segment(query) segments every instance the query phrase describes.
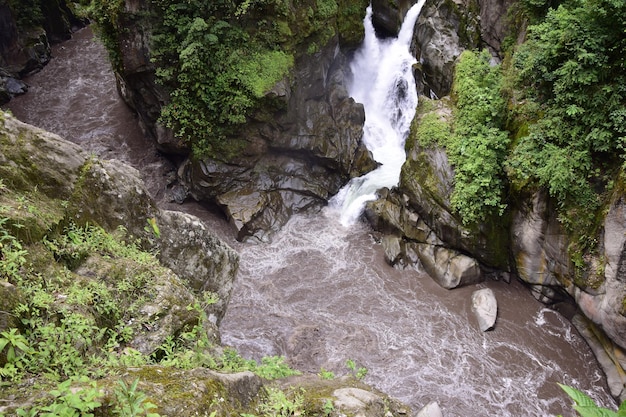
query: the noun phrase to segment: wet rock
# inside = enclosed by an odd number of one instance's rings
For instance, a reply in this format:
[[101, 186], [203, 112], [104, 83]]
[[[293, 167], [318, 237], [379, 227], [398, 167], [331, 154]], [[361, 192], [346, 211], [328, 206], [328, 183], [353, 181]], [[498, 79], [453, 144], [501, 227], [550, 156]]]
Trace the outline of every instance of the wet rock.
[[401, 258], [402, 253], [401, 244], [402, 240], [398, 237], [390, 235], [383, 236], [382, 244], [385, 254], [385, 258], [390, 265], [395, 265]]
[[378, 35], [383, 37], [396, 36], [397, 35], [407, 12], [414, 3], [409, 0], [374, 0], [371, 2], [372, 10], [372, 22]]
[[432, 402], [428, 404], [418, 412], [417, 417], [443, 417], [443, 414], [437, 402]]
[[484, 332], [494, 328], [497, 316], [497, 309], [498, 311], [497, 301], [492, 290], [488, 288], [484, 288], [473, 292], [471, 298], [472, 306], [472, 310], [477, 318], [480, 330]]
[[483, 275], [477, 260], [450, 249], [433, 245], [425, 244], [416, 244], [417, 252], [421, 263], [426, 271], [438, 284], [447, 289], [452, 289], [461, 286], [477, 283], [483, 281]]
[[20, 80], [10, 77], [6, 78], [5, 85], [6, 91], [12, 96], [20, 95], [25, 93], [28, 91], [28, 87], [25, 83]]

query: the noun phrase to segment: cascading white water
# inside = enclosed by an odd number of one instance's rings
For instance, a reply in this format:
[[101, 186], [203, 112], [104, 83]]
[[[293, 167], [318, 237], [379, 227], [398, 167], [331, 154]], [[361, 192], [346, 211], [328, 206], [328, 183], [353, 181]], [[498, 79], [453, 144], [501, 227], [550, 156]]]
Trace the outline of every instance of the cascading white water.
[[372, 22], [372, 7], [368, 7], [364, 22], [365, 30], [365, 38], [362, 46], [357, 52], [351, 65], [353, 80], [348, 89], [351, 96], [358, 102], [363, 103], [365, 112], [364, 142], [376, 161], [381, 164], [377, 169], [363, 176], [351, 180], [330, 202], [331, 207], [338, 208], [341, 214], [341, 223], [345, 226], [352, 224], [357, 220], [367, 202], [376, 198], [376, 191], [384, 187], [392, 187], [398, 184], [401, 167], [406, 158], [404, 145], [417, 105], [417, 93], [412, 68], [416, 61], [409, 50], [414, 27], [425, 0], [420, 0], [407, 14], [397, 38], [387, 39], [377, 39]]

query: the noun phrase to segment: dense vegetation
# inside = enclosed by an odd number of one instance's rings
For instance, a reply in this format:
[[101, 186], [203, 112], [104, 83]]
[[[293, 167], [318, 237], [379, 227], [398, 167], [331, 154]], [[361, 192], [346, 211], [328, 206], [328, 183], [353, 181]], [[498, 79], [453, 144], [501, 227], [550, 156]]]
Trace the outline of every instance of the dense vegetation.
[[556, 204], [559, 219], [573, 238], [569, 253], [577, 266], [584, 267], [584, 254], [594, 250], [604, 205], [616, 185], [623, 162], [626, 131], [626, 2], [619, 0], [566, 0], [557, 6], [553, 2], [526, 0], [517, 11], [531, 21], [525, 42], [509, 49], [502, 65], [491, 65], [488, 53], [465, 52], [457, 64], [452, 95], [454, 106], [453, 117], [447, 121], [434, 114], [427, 114], [416, 131], [426, 146], [433, 141], [445, 146], [455, 171], [452, 205], [466, 224], [477, 224], [492, 216], [501, 214], [513, 196], [545, 189]]
[[[277, 82], [286, 77], [298, 56], [317, 52], [333, 37], [339, 35], [347, 42], [353, 42], [361, 36], [361, 20], [367, 3], [330, 0], [287, 0], [193, 1], [155, 0], [150, 2], [148, 12], [153, 23], [152, 58], [157, 68], [157, 76], [168, 92], [169, 100], [162, 111], [161, 122], [174, 130], [176, 136], [193, 148], [195, 155], [227, 159], [236, 155], [246, 143], [237, 134], [245, 123], [253, 118], [267, 119], [262, 113], [285, 104], [278, 101], [272, 101], [265, 95]], [[120, 21], [123, 17], [123, 1], [91, 0], [90, 13], [100, 26], [105, 42], [120, 70], [118, 57]]]
[[502, 78], [499, 67], [489, 65], [490, 55], [485, 51], [479, 54], [467, 51], [462, 54], [456, 69], [456, 77], [452, 93], [456, 106], [453, 125], [453, 134], [447, 143], [451, 163], [456, 167], [455, 176], [455, 189], [451, 203], [466, 223], [476, 223], [482, 221], [491, 214], [500, 215], [507, 206], [504, 202], [505, 186], [502, 168], [509, 142], [507, 133], [502, 130], [504, 119], [505, 101], [500, 93]]
[[626, 2], [619, 0], [571, 0], [549, 10], [544, 20], [530, 27], [527, 41], [515, 51], [509, 71], [516, 78], [517, 84], [511, 98], [516, 105], [511, 115], [519, 126], [519, 137], [507, 164], [513, 184], [519, 188], [533, 183], [545, 187], [558, 203], [563, 223], [578, 236], [580, 249], [593, 247], [593, 230], [604, 193], [612, 185], [611, 181], [623, 161], [626, 132], [626, 34]]
[[[214, 294], [206, 293], [204, 299], [188, 306], [191, 315], [197, 317], [196, 323], [177, 335], [170, 335], [157, 350], [149, 354], [143, 354], [127, 345], [148, 322], [143, 321], [141, 311], [147, 301], [155, 296], [157, 276], [168, 273], [151, 253], [141, 250], [122, 229], [113, 235], [96, 226], [79, 227], [71, 225], [58, 234], [54, 233], [40, 241], [27, 244], [14, 236], [12, 230], [18, 225], [6, 217], [0, 217], [0, 285], [5, 282], [15, 286], [17, 303], [7, 299], [0, 301], [1, 311], [13, 305], [12, 311], [2, 311], [19, 319], [19, 326], [0, 331], [0, 388], [18, 398], [48, 391], [50, 395], [37, 395], [36, 403], [18, 410], [18, 415], [76, 416], [83, 415], [106, 403], [117, 415], [147, 415], [148, 409], [155, 408], [137, 389], [137, 381], [127, 384], [120, 375], [113, 398], [103, 398], [107, 382], [99, 382], [102, 378], [123, 373], [125, 368], [154, 364], [182, 369], [207, 367], [225, 372], [251, 370], [266, 378], [272, 379], [293, 374], [280, 357], [266, 357], [261, 364], [243, 359], [233, 350], [220, 348], [207, 337], [205, 307], [216, 300]], [[104, 280], [80, 275], [74, 271], [87, 260], [95, 258], [97, 263], [103, 262], [111, 267]], [[20, 210], [38, 211], [37, 202], [25, 200]], [[15, 207], [2, 206], [0, 215], [12, 215]], [[134, 408], [136, 412], [124, 414], [124, 408]], [[0, 182], [0, 192], [7, 192], [7, 188]]]

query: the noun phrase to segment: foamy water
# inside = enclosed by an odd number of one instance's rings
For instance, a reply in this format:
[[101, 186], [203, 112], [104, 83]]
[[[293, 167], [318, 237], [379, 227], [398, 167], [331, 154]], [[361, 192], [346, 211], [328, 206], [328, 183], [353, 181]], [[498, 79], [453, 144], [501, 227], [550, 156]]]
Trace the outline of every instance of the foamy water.
[[[345, 360], [352, 359], [369, 370], [365, 381], [417, 408], [431, 401], [439, 401], [446, 416], [542, 416], [561, 414], [574, 417], [570, 401], [557, 386], [557, 382], [573, 385], [585, 391], [604, 404], [612, 404], [603, 376], [589, 348], [567, 320], [536, 302], [519, 283], [488, 282], [478, 286], [450, 291], [440, 288], [426, 275], [415, 270], [398, 271], [384, 263], [382, 249], [366, 226], [357, 223], [350, 229], [343, 228], [331, 210], [323, 213], [294, 217], [270, 244], [240, 245], [241, 265], [234, 292], [221, 328], [223, 343], [237, 347], [245, 357], [258, 359], [267, 355], [284, 355], [293, 366], [306, 372], [319, 373], [322, 367], [339, 375], [346, 373]], [[496, 330], [486, 333], [480, 332], [471, 310], [471, 292], [482, 287], [492, 287], [500, 304]]]

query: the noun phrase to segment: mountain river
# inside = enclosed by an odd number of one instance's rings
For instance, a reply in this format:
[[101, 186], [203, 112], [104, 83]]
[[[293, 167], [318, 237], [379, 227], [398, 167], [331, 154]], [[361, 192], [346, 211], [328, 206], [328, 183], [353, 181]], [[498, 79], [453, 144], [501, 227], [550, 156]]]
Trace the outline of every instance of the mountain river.
[[[341, 204], [332, 205], [318, 212], [294, 217], [274, 238], [272, 243], [252, 244], [239, 243], [223, 220], [196, 204], [174, 205], [162, 201], [163, 205], [192, 212], [206, 220], [241, 255], [241, 264], [232, 299], [221, 327], [223, 343], [236, 347], [244, 357], [258, 359], [267, 355], [284, 355], [292, 366], [304, 372], [318, 373], [323, 368], [340, 376], [349, 372], [345, 364], [349, 358], [368, 371], [364, 381], [418, 409], [431, 401], [438, 401], [446, 417], [574, 415], [569, 398], [555, 385], [558, 381], [581, 389], [605, 406], [613, 406], [603, 375], [588, 346], [566, 319], [535, 301], [522, 284], [493, 281], [450, 291], [440, 288], [422, 270], [396, 270], [385, 263], [378, 235], [358, 221], [343, 222]], [[53, 48], [54, 57], [44, 70], [26, 79], [31, 91], [4, 106], [22, 120], [58, 134], [80, 144], [100, 157], [122, 159], [140, 170], [154, 196], [161, 201], [171, 166], [140, 131], [137, 121], [118, 96], [105, 51], [88, 28], [76, 33], [72, 39]], [[470, 308], [470, 295], [476, 288], [492, 287], [500, 305], [495, 331], [480, 333]]]

